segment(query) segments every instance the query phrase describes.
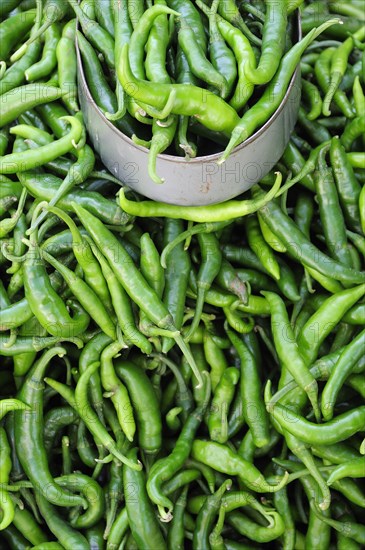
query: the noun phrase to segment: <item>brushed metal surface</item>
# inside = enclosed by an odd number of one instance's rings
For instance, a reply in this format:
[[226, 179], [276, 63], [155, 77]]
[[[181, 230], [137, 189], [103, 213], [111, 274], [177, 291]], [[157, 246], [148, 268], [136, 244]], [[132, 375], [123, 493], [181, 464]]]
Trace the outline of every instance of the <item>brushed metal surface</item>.
[[188, 160], [177, 156], [162, 154], [157, 158], [157, 174], [165, 179], [164, 184], [156, 184], [149, 177], [147, 168], [148, 158], [148, 150], [135, 144], [107, 120], [92, 98], [85, 79], [80, 53], [77, 47], [78, 63], [78, 86], [80, 103], [89, 135], [95, 149], [110, 172], [120, 180], [122, 184], [153, 200], [180, 205], [206, 205], [221, 202], [235, 197], [246, 191], [267, 174], [281, 157], [296, 123], [301, 98], [301, 82], [299, 66], [294, 74], [282, 103], [276, 111], [264, 125], [242, 144], [235, 148], [225, 163], [218, 165], [219, 153]]

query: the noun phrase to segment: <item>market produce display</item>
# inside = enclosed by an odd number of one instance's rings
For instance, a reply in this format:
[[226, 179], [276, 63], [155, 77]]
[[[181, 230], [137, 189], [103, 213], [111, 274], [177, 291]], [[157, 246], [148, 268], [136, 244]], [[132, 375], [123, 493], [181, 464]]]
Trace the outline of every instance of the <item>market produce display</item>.
[[[365, 236], [365, 12], [361, 1], [274, 2], [267, 0], [248, 2], [170, 0], [156, 3], [103, 0], [3, 0], [0, 9], [0, 549], [77, 550], [167, 549], [238, 550], [261, 548], [293, 550], [362, 549], [365, 545], [364, 509], [365, 505]], [[76, 36], [92, 96], [109, 119], [124, 132], [150, 143], [152, 174], [157, 153], [174, 143], [190, 158], [218, 138], [216, 126], [197, 131], [195, 93], [202, 81], [219, 112], [205, 111], [210, 120], [228, 124], [222, 151], [264, 122], [256, 114], [270, 92], [279, 102], [301, 57], [302, 102], [294, 134], [275, 169], [243, 196], [219, 205], [187, 207], [155, 202], [134, 194], [106, 170], [91, 147], [77, 99]], [[290, 45], [292, 12], [300, 6], [303, 40]], [[246, 78], [247, 105], [237, 105], [234, 89]], [[186, 87], [182, 112], [175, 111], [181, 85]], [[131, 94], [125, 76], [145, 95]], [[198, 23], [202, 32], [191, 32]]]

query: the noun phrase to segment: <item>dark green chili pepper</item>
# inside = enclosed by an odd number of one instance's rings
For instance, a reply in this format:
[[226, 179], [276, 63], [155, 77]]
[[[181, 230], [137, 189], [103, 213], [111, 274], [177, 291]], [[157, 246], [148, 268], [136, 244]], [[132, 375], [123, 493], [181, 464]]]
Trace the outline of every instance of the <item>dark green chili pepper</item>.
[[23, 536], [13, 525], [9, 525], [2, 533], [2, 534], [6, 541], [6, 543], [10, 545], [11, 550], [27, 550], [29, 547], [29, 542]]
[[[80, 421], [78, 425], [77, 434], [77, 446], [76, 444], [78, 454], [82, 463], [90, 468], [94, 468], [98, 457], [94, 444], [93, 446], [87, 436], [87, 429], [84, 422]], [[77, 415], [76, 411], [73, 412]]]
[[[167, 548], [165, 542], [151, 503], [148, 498], [146, 487], [145, 475], [141, 472], [137, 472], [128, 467], [124, 467], [123, 472], [123, 481], [126, 505], [129, 523], [133, 537], [135, 538], [139, 548], [147, 550], [152, 546], [158, 550]], [[128, 454], [129, 459], [135, 461], [137, 457], [137, 449], [132, 449]]]
[[300, 151], [294, 143], [290, 140], [283, 154], [282, 158], [288, 169], [292, 171], [294, 178], [289, 179], [282, 189], [280, 193], [281, 195], [283, 192], [283, 188], [287, 189], [289, 185], [289, 182], [298, 181], [298, 177], [301, 185], [302, 185], [311, 191], [315, 191], [314, 182], [310, 172], [315, 168], [305, 171], [309, 173], [303, 173], [303, 171], [307, 166], [309, 159], [306, 162]]
[[61, 407], [55, 407], [46, 413], [44, 417], [44, 430], [43, 432], [44, 446], [47, 453], [51, 453], [54, 447], [56, 438], [59, 431], [63, 428], [70, 425], [76, 421], [78, 417], [76, 412], [72, 408], [68, 406], [63, 406]]
[[219, 511], [224, 493], [231, 488], [232, 480], [228, 479], [223, 482], [222, 484], [214, 494], [207, 496], [200, 510], [196, 519], [196, 529], [194, 530], [193, 545], [194, 549], [198, 550], [202, 550], [210, 547], [210, 535], [216, 515]]
[[314, 177], [317, 200], [319, 207], [319, 213], [326, 242], [327, 248], [331, 256], [339, 262], [349, 267], [352, 267], [351, 256], [348, 247], [345, 223], [339, 201], [339, 197], [336, 188], [333, 176], [332, 170], [327, 166], [325, 158], [326, 154], [326, 149], [322, 148], [319, 154], [317, 168]]
[[[169, 260], [166, 264], [165, 275], [165, 286], [163, 296], [163, 301], [173, 317], [175, 326], [180, 330], [182, 326], [186, 296], [191, 262], [189, 254], [184, 248], [182, 242], [172, 250], [169, 256]], [[181, 220], [166, 219], [164, 226], [164, 241], [165, 249], [171, 243], [175, 241], [182, 232], [183, 228], [183, 224]], [[173, 339], [163, 338], [162, 345], [162, 351], [166, 353], [170, 350], [173, 344]], [[161, 254], [161, 264], [163, 260]]]
[[[210, 397], [210, 381], [206, 372], [206, 376], [205, 395], [204, 400], [189, 416], [180, 433], [173, 450], [169, 455], [156, 461], [153, 465], [149, 473], [147, 481], [147, 490], [150, 500], [158, 505], [159, 514], [162, 519], [171, 519], [171, 511], [173, 508], [173, 504], [169, 498], [162, 493], [162, 484], [172, 477], [183, 465], [190, 453], [195, 435], [207, 408]], [[164, 507], [168, 508], [167, 513]]]
[[195, 439], [192, 446], [192, 457], [202, 462], [227, 475], [233, 476], [237, 475], [240, 479], [248, 488], [258, 492], [274, 492], [279, 490], [286, 484], [289, 473], [286, 473], [276, 485], [269, 484], [264, 477], [255, 466], [238, 455], [229, 447], [215, 442]]
[[45, 352], [39, 360], [34, 365], [18, 394], [19, 398], [29, 403], [31, 411], [16, 411], [15, 416], [15, 443], [18, 456], [23, 468], [33, 485], [39, 488], [39, 491], [44, 492], [44, 497], [58, 506], [66, 506], [83, 505], [83, 499], [64, 490], [54, 482], [49, 470], [48, 462], [43, 440], [43, 384], [42, 380], [50, 360], [57, 355], [62, 356], [67, 351], [59, 346]]
[[331, 140], [331, 135], [330, 131], [316, 120], [309, 120], [307, 114], [303, 107], [300, 107], [298, 115], [298, 121], [301, 127], [304, 131], [308, 137], [310, 141], [317, 145], [323, 144], [323, 142]]
[[209, 432], [211, 439], [220, 443], [226, 443], [228, 436], [228, 424], [227, 419], [229, 407], [234, 396], [235, 387], [238, 382], [240, 375], [238, 370], [234, 367], [229, 367], [223, 372], [222, 376], [215, 389], [214, 395], [211, 402], [207, 423]]
[[77, 531], [66, 522], [61, 515], [57, 514], [55, 507], [42, 495], [40, 491], [36, 491], [36, 500], [38, 508], [51, 532], [55, 535], [62, 545], [66, 548], [77, 548], [81, 550], [86, 550], [90, 548], [87, 540], [79, 531]]
[[115, 370], [117, 374], [126, 385], [129, 392], [132, 404], [136, 417], [139, 445], [147, 453], [157, 453], [161, 447], [161, 433], [162, 429], [161, 414], [159, 408], [159, 404], [149, 379], [142, 368], [133, 363], [126, 361], [119, 360], [115, 362]]
[[269, 420], [264, 408], [262, 401], [262, 394], [257, 362], [255, 358], [243, 340], [239, 337], [237, 333], [226, 328], [228, 336], [238, 355], [240, 362], [240, 393], [242, 401], [242, 409], [244, 417], [252, 435], [254, 443], [256, 447], [263, 447], [269, 442]]
[[73, 0], [67, 0], [74, 11], [77, 17], [83, 31], [86, 37], [95, 48], [102, 53], [106, 63], [110, 69], [114, 69], [115, 64], [114, 47], [114, 41], [111, 35], [96, 21], [88, 17], [79, 5], [77, 1]]
[[188, 485], [185, 485], [182, 490], [177, 499], [174, 506], [174, 515], [169, 527], [167, 538], [168, 548], [174, 548], [177, 550], [183, 550], [184, 548], [185, 533], [184, 530], [184, 513], [186, 508], [187, 502], [187, 495], [189, 487]]
[[[260, 214], [269, 227], [279, 238], [282, 242], [286, 244], [289, 255], [296, 259], [306, 267], [310, 267], [327, 276], [346, 284], [354, 284], [362, 282], [365, 277], [363, 272], [356, 271], [339, 263], [323, 253], [308, 240], [295, 224], [280, 208], [274, 201], [272, 201], [264, 207], [260, 209]], [[260, 192], [255, 192], [254, 196], [262, 196]]]

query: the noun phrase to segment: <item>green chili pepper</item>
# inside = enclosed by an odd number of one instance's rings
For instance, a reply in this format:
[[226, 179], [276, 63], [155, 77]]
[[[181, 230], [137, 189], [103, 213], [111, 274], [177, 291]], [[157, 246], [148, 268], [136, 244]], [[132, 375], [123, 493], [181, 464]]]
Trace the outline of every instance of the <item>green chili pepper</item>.
[[328, 168], [325, 160], [326, 152], [326, 148], [322, 148], [319, 154], [317, 168], [314, 177], [317, 199], [319, 206], [320, 217], [328, 251], [333, 258], [347, 266], [352, 267], [352, 263], [350, 253], [348, 247], [345, 224], [333, 176], [332, 170]]
[[120, 62], [116, 68], [119, 80], [126, 91], [134, 100], [147, 104], [153, 109], [154, 115], [161, 119], [165, 118], [171, 113], [179, 115], [196, 116], [203, 125], [210, 129], [230, 133], [238, 121], [238, 115], [223, 99], [210, 92], [196, 86], [181, 84], [150, 83], [135, 77], [130, 68], [128, 58], [128, 44], [122, 47]]
[[0, 128], [12, 122], [22, 113], [38, 105], [54, 101], [58, 99], [62, 96], [62, 90], [54, 86], [49, 86], [45, 84], [35, 83], [15, 88], [6, 92], [1, 96], [2, 106], [0, 118]]
[[226, 443], [228, 436], [228, 427], [227, 422], [228, 410], [234, 395], [235, 386], [238, 382], [240, 375], [238, 370], [234, 367], [230, 367], [225, 370], [215, 389], [214, 395], [211, 404], [207, 423], [211, 439], [220, 443]]
[[46, 252], [41, 252], [41, 256], [50, 264], [62, 275], [73, 294], [80, 303], [81, 305], [94, 321], [110, 338], [115, 339], [116, 335], [115, 325], [108, 312], [105, 308], [102, 301], [87, 283], [80, 278], [71, 270]]
[[290, 80], [301, 56], [310, 43], [337, 20], [332, 19], [315, 29], [314, 29], [290, 49], [282, 58], [277, 71], [275, 75], [267, 86], [262, 96], [243, 116], [238, 124], [234, 128], [228, 145], [223, 154], [217, 162], [220, 164], [226, 160], [234, 148], [248, 138], [258, 126], [262, 125], [273, 113], [277, 108], [284, 97]]
[[262, 38], [261, 53], [258, 65], [256, 68], [249, 63], [245, 68], [245, 72], [248, 78], [252, 83], [261, 85], [269, 82], [274, 76], [284, 53], [287, 23], [287, 7], [273, 0], [265, 0], [265, 18]]
[[87, 539], [81, 533], [70, 526], [69, 523], [64, 520], [62, 516], [57, 513], [55, 507], [42, 495], [40, 491], [36, 491], [36, 500], [38, 508], [51, 532], [53, 533], [64, 547], [70, 547], [77, 548], [81, 550], [87, 550], [89, 546]]
[[232, 479], [227, 479], [222, 484], [214, 494], [207, 496], [198, 514], [196, 521], [196, 528], [194, 532], [193, 543], [195, 549], [200, 550], [210, 547], [210, 535], [216, 515], [219, 511], [224, 493], [232, 487]]
[[337, 396], [346, 378], [351, 372], [353, 367], [361, 358], [364, 346], [365, 331], [364, 330], [359, 333], [345, 349], [340, 356], [323, 390], [321, 400], [321, 407], [323, 416], [325, 420], [329, 420], [332, 418]]
[[361, 285], [341, 291], [328, 298], [318, 310], [310, 317], [301, 330], [298, 336], [297, 340], [301, 355], [306, 363], [309, 364], [316, 359], [320, 345], [336, 324], [340, 321], [343, 316], [365, 293], [365, 285]]
[[[31, 482], [42, 492], [47, 500], [59, 506], [66, 506], [83, 505], [84, 501], [81, 497], [73, 495], [56, 484], [50, 473], [43, 441], [43, 385], [42, 380], [50, 360], [57, 355], [61, 356], [65, 354], [66, 350], [60, 347], [56, 347], [50, 350], [46, 351], [28, 374], [27, 379], [18, 393], [19, 398], [29, 403], [30, 411], [16, 411], [15, 416], [15, 427], [16, 451], [23, 468]], [[32, 460], [28, 460], [31, 455]]]
[[25, 74], [26, 80], [30, 82], [38, 80], [48, 76], [55, 68], [57, 64], [56, 49], [61, 36], [60, 26], [56, 23], [52, 23], [47, 29], [44, 34], [44, 44], [41, 59], [26, 69]]
[[258, 492], [274, 492], [279, 490], [286, 484], [289, 473], [286, 473], [280, 481], [276, 485], [272, 485], [266, 481], [264, 477], [257, 468], [250, 463], [239, 456], [227, 446], [214, 442], [195, 439], [192, 446], [192, 457], [202, 462], [227, 475], [237, 475], [248, 488]]
[[[171, 511], [173, 507], [173, 502], [162, 493], [162, 484], [172, 477], [182, 466], [189, 455], [191, 450], [196, 432], [202, 420], [204, 414], [207, 408], [210, 396], [210, 381], [208, 376], [206, 375], [205, 395], [204, 400], [189, 416], [180, 433], [172, 453], [167, 456], [156, 461], [153, 465], [149, 473], [147, 481], [147, 490], [150, 500], [158, 505], [159, 514], [162, 519], [171, 519]], [[168, 512], [164, 511], [167, 506]]]
[[75, 0], [67, 0], [74, 11], [77, 17], [81, 27], [86, 37], [95, 48], [102, 53], [105, 60], [109, 68], [113, 69], [115, 64], [114, 49], [114, 41], [111, 35], [96, 21], [87, 16], [86, 14]]
[[323, 424], [315, 424], [305, 419], [288, 408], [278, 403], [271, 407], [270, 403], [270, 385], [268, 383], [265, 389], [265, 400], [268, 410], [279, 423], [281, 426], [304, 442], [315, 445], [325, 441], [329, 444], [336, 443], [344, 440], [361, 430], [364, 423], [365, 411], [365, 407], [358, 407], [346, 412]]
[[[9, 483], [9, 480], [12, 467], [11, 454], [11, 450], [4, 427], [0, 431], [0, 483], [5, 484]], [[0, 530], [6, 529], [14, 520], [15, 508], [9, 494], [6, 490], [0, 489], [1, 499], [2, 518], [0, 524]]]
[[102, 352], [100, 357], [101, 367], [100, 372], [102, 385], [108, 396], [110, 396], [116, 410], [121, 427], [126, 436], [129, 441], [133, 441], [136, 426], [133, 417], [133, 411], [129, 396], [126, 387], [121, 382], [116, 373], [113, 363], [113, 357], [117, 356], [122, 347], [120, 343], [116, 341], [108, 345]]
[[258, 370], [258, 366], [255, 358], [243, 340], [233, 331], [226, 329], [227, 334], [239, 357], [241, 374], [240, 377], [240, 393], [242, 401], [242, 409], [244, 417], [248, 425], [256, 447], [263, 447], [269, 442], [269, 427], [268, 416], [266, 415], [262, 401], [261, 390], [261, 385]]
[[276, 195], [281, 183], [281, 174], [277, 173], [275, 184], [262, 200], [258, 201], [228, 201], [222, 205], [196, 206], [186, 206], [182, 207], [155, 201], [142, 201], [137, 203], [126, 198], [123, 189], [120, 190], [119, 197], [120, 206], [124, 211], [137, 216], [144, 217], [169, 217], [175, 219], [185, 219], [199, 223], [224, 221], [253, 213], [260, 209]]
[[[153, 509], [152, 503], [149, 501], [146, 489], [146, 483], [144, 474], [124, 466], [123, 477], [123, 481], [126, 493], [125, 499], [129, 523], [134, 538], [135, 538], [139, 548], [146, 550], [152, 546], [157, 549], [165, 549], [166, 545]], [[129, 460], [135, 460], [137, 456], [137, 449], [132, 449], [128, 454]]]
[[[119, 360], [115, 362], [115, 370], [120, 379], [125, 383], [129, 392], [132, 404], [136, 417], [139, 445], [145, 452], [154, 454], [158, 452], [162, 444], [162, 428], [161, 415], [158, 401], [155, 395], [150, 381], [142, 369], [135, 364], [127, 361]], [[122, 411], [130, 415], [130, 411]]]
[[[286, 244], [289, 255], [296, 259], [306, 267], [312, 268], [324, 275], [344, 283], [355, 284], [363, 281], [365, 275], [343, 265], [326, 255], [321, 251], [306, 238], [296, 225], [280, 208], [273, 200], [260, 209], [260, 214], [269, 227], [279, 238], [282, 242]], [[262, 197], [261, 193], [255, 191], [254, 196]]]
[[133, 263], [122, 245], [105, 226], [84, 209], [75, 203], [73, 203], [73, 207], [80, 220], [90, 233], [96, 244], [102, 253], [107, 256], [112, 265], [111, 266], [120, 282], [133, 300], [159, 328], [165, 329], [170, 332], [175, 341], [186, 356], [191, 367], [196, 372], [198, 380], [202, 383], [200, 375], [197, 371], [195, 363], [190, 351], [180, 335], [176, 330], [171, 315], [166, 308], [153, 289], [149, 287], [144, 278]]

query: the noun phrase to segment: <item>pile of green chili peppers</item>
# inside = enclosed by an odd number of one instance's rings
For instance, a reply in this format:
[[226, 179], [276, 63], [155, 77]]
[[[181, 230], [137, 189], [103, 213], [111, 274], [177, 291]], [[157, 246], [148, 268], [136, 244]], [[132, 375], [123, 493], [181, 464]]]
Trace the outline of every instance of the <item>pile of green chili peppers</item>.
[[[173, 129], [190, 157], [194, 150], [192, 114], [169, 113], [165, 127], [142, 100], [129, 101], [113, 70], [117, 53], [126, 56], [124, 23], [132, 32], [128, 41], [130, 69], [146, 71], [140, 80], [154, 82], [155, 66], [166, 60], [166, 49], [176, 38], [174, 24], [182, 34], [178, 63], [189, 73], [181, 45], [192, 38], [181, 14], [188, 2], [144, 4], [112, 1], [6, 0], [0, 4], [0, 398], [0, 550], [157, 550], [168, 549], [219, 550], [272, 549], [299, 550], [359, 550], [365, 546], [365, 403], [365, 19], [361, 2], [304, 2], [301, 7], [304, 38], [312, 36], [301, 54], [302, 101], [297, 124], [285, 152], [273, 171], [242, 198], [207, 207], [184, 207], [150, 201], [131, 193], [105, 169], [88, 140], [77, 97], [75, 35], [83, 57], [98, 61], [89, 74], [105, 114], [126, 133], [146, 127], [135, 116], [145, 104], [153, 133]], [[228, 24], [264, 55], [267, 34], [266, 16], [275, 2], [261, 1], [232, 4], [195, 2], [207, 16], [208, 32], [224, 34], [229, 8], [235, 5], [237, 21]], [[215, 100], [223, 101], [227, 77], [220, 67], [216, 72], [226, 80], [206, 83]], [[209, 150], [212, 134], [204, 130], [198, 140]], [[247, 70], [260, 79], [260, 63]], [[299, 2], [285, 2], [288, 14]], [[279, 57], [271, 83], [281, 71]], [[76, 31], [75, 13], [83, 32]], [[211, 39], [210, 49], [222, 47]], [[344, 24], [331, 24], [339, 16]], [[141, 65], [137, 55], [147, 56]]]

